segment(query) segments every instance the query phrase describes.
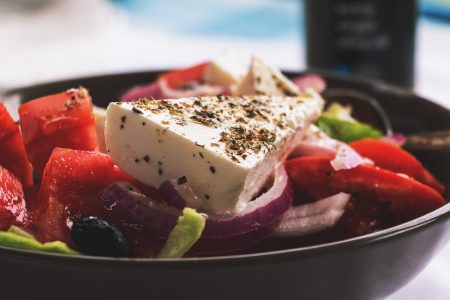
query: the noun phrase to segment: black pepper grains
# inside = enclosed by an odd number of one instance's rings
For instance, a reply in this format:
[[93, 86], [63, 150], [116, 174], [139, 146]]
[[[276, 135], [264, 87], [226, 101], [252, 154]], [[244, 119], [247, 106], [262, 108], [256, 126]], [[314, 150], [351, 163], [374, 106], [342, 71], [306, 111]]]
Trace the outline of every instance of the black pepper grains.
[[139, 114], [143, 114], [143, 112], [137, 108], [133, 107], [132, 106], [132, 111], [135, 113]]
[[184, 184], [187, 182], [187, 177], [185, 176], [181, 176], [183, 177], [179, 177], [177, 181], [178, 186], [179, 185]]
[[[162, 114], [156, 120], [162, 125], [193, 126], [192, 130], [206, 130], [198, 126], [203, 126], [211, 128], [221, 128], [217, 131], [218, 139], [204, 145], [200, 145], [198, 140], [194, 140], [195, 145], [201, 147], [215, 147], [214, 151], [223, 151], [233, 161], [239, 163], [244, 161], [254, 154], [261, 155], [276, 149], [278, 138], [283, 136], [285, 131], [290, 130], [290, 117], [286, 113], [298, 105], [304, 103], [312, 97], [307, 94], [290, 98], [284, 97], [275, 97], [263, 95], [234, 97], [221, 95], [170, 100], [141, 99], [133, 103], [129, 108], [138, 114], [137, 110], [144, 113], [155, 114]], [[275, 84], [284, 92], [287, 87], [277, 79]], [[177, 134], [189, 137], [186, 130], [181, 130]], [[204, 153], [192, 153], [193, 157], [199, 156], [204, 159]], [[263, 78], [254, 79], [263, 82]], [[161, 128], [158, 133], [163, 135]], [[162, 139], [157, 140], [160, 144]]]

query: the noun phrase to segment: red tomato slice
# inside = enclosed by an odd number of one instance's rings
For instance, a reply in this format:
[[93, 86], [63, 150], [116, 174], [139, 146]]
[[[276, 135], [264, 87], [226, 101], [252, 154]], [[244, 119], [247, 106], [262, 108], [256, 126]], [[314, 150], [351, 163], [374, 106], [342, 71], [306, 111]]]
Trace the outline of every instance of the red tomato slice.
[[3, 104], [0, 101], [0, 166], [4, 167], [18, 177], [19, 177], [24, 187], [29, 187], [33, 185], [32, 169], [26, 152], [23, 140], [18, 127], [13, 120]]
[[365, 234], [380, 230], [392, 225], [392, 217], [388, 209], [388, 203], [384, 203], [373, 199], [364, 199], [356, 197], [353, 197], [347, 205], [345, 212], [336, 225], [335, 229], [342, 238], [346, 238]]
[[23, 189], [19, 179], [6, 169], [0, 166], [0, 230], [4, 230], [8, 228], [12, 225], [24, 226], [28, 226], [28, 219]]
[[162, 80], [166, 81], [169, 86], [173, 89], [178, 89], [185, 84], [191, 82], [195, 81], [199, 81], [203, 79], [203, 75], [208, 64], [209, 63], [205, 62], [194, 66], [182, 69], [172, 71], [164, 74], [159, 77], [158, 80]]
[[302, 188], [317, 199], [325, 197], [340, 192], [344, 192], [352, 194], [362, 198], [373, 199], [389, 203], [389, 209], [399, 221], [409, 220], [415, 218], [431, 211], [445, 204], [444, 198], [437, 192], [433, 189], [411, 178], [393, 172], [368, 165], [361, 165], [353, 169], [336, 171], [332, 168], [329, 158], [317, 156], [311, 156], [309, 157], [301, 157], [287, 162], [286, 167], [289, 175], [298, 187]]
[[92, 111], [92, 105], [90, 96], [86, 89], [81, 87], [78, 89], [72, 89], [65, 92], [36, 99], [19, 106], [19, 110], [22, 132], [29, 157], [37, 174], [42, 175], [43, 170], [54, 148], [59, 147], [82, 150], [96, 150], [98, 147], [96, 134], [94, 117]]
[[33, 219], [33, 213], [38, 202], [38, 197], [40, 186], [39, 184], [36, 184], [31, 187], [27, 188], [24, 189], [25, 198], [29, 215], [30, 218]]
[[116, 166], [108, 155], [97, 152], [55, 148], [44, 171], [36, 207], [34, 225], [38, 238], [43, 241], [51, 241], [58, 240], [71, 243], [70, 232], [71, 218], [94, 216], [103, 217], [103, 206], [97, 198], [99, 192], [112, 182], [121, 181], [133, 182], [132, 178], [127, 175]]
[[374, 139], [364, 139], [350, 143], [350, 146], [356, 150], [361, 155], [370, 159], [378, 166], [384, 169], [390, 170], [396, 173], [400, 173], [408, 175], [425, 184], [433, 188], [442, 194], [444, 191], [444, 186], [435, 179], [414, 156], [397, 146], [393, 144]]

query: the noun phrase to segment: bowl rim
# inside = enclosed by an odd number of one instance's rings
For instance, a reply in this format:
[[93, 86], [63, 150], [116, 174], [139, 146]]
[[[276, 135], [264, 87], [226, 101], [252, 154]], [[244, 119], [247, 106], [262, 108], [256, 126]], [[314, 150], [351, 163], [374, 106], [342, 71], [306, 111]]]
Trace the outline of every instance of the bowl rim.
[[[205, 257], [194, 257], [174, 259], [148, 258], [126, 258], [100, 257], [85, 255], [73, 255], [41, 252], [0, 246], [0, 255], [19, 256], [34, 259], [47, 259], [67, 262], [95, 264], [119, 265], [126, 264], [149, 266], [170, 266], [177, 265], [181, 266], [217, 263], [226, 265], [231, 262], [251, 262], [274, 258], [281, 259], [289, 259], [294, 256], [298, 258], [327, 254], [365, 246], [421, 230], [440, 222], [450, 219], [450, 204], [448, 201], [444, 206], [410, 221], [372, 233], [332, 242], [308, 246], [246, 254], [236, 254]], [[411, 91], [378, 80], [357, 76], [343, 76], [324, 70], [314, 69], [300, 72], [292, 71], [282, 71], [289, 77], [314, 73], [330, 79], [359, 84], [393, 94], [414, 97], [446, 110], [450, 113], [450, 109], [440, 104], [417, 95]], [[81, 80], [85, 81], [114, 76], [132, 76], [148, 74], [154, 75], [168, 70], [162, 69], [154, 70], [104, 74], [66, 79], [10, 89], [2, 92], [2, 96], [10, 96], [23, 91]]]
[[49, 259], [53, 261], [60, 261], [76, 263], [78, 266], [80, 263], [97, 264], [120, 265], [127, 264], [147, 266], [151, 265], [156, 266], [187, 266], [203, 264], [215, 264], [228, 265], [233, 262], [244, 263], [249, 263], [269, 259], [285, 259], [289, 260], [293, 257], [298, 258], [306, 258], [312, 256], [326, 255], [332, 253], [349, 250], [355, 248], [363, 247], [402, 235], [410, 234], [424, 229], [437, 223], [450, 219], [450, 202], [431, 212], [413, 220], [385, 229], [368, 234], [360, 236], [328, 243], [302, 247], [246, 254], [236, 254], [205, 257], [195, 257], [171, 259], [151, 258], [126, 258], [100, 257], [85, 255], [73, 255], [41, 252], [14, 248], [4, 246], [0, 246], [0, 255], [5, 254], [36, 259]]

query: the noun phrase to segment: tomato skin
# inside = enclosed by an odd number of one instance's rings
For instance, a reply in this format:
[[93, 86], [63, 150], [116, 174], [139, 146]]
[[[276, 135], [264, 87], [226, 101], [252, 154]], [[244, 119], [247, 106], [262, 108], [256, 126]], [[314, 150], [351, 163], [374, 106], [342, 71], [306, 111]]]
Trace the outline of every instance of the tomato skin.
[[81, 87], [78, 89], [73, 89], [65, 92], [44, 97], [27, 102], [19, 107], [19, 112], [22, 132], [26, 148], [31, 162], [37, 174], [42, 175], [43, 170], [52, 152], [55, 147], [61, 147], [82, 150], [96, 150], [98, 147], [95, 128], [95, 123], [90, 96], [86, 89]]
[[203, 79], [203, 75], [205, 71], [208, 64], [207, 62], [199, 64], [187, 68], [176, 70], [162, 74], [157, 80], [163, 80], [173, 89], [177, 89], [181, 88], [185, 84], [194, 81], [198, 81]]
[[19, 128], [15, 123], [3, 104], [0, 101], [0, 166], [3, 166], [15, 175], [19, 177], [24, 187], [29, 187], [33, 185], [33, 179], [31, 166], [27, 155], [22, 137]]
[[374, 162], [376, 166], [398, 173], [405, 174], [433, 188], [440, 193], [443, 194], [444, 190], [444, 186], [435, 179], [414, 156], [409, 153], [398, 146], [390, 143], [375, 139], [364, 139], [348, 144], [357, 151], [362, 156], [368, 158]]
[[344, 213], [334, 229], [341, 238], [347, 238], [366, 234], [389, 227], [389, 226], [393, 225], [392, 216], [389, 212], [387, 202], [382, 202], [372, 199], [368, 199], [353, 196], [347, 205]]
[[366, 198], [389, 203], [389, 209], [398, 221], [403, 221], [415, 218], [431, 211], [445, 204], [444, 198], [435, 190], [409, 177], [400, 175], [391, 171], [368, 165], [361, 165], [352, 169], [336, 171], [332, 168], [329, 158], [318, 156], [312, 156], [308, 157], [302, 157], [286, 162], [286, 168], [289, 175], [297, 186], [298, 186], [317, 199], [323, 198], [339, 192], [345, 192], [362, 198]]
[[40, 186], [39, 184], [36, 184], [32, 186], [24, 189], [25, 198], [29, 217], [32, 221], [33, 218], [33, 213], [38, 202], [38, 197]]
[[[92, 130], [92, 126], [90, 124], [85, 126], [80, 126], [57, 132], [40, 140], [36, 140], [28, 143], [27, 148], [29, 156], [34, 158], [34, 168], [38, 174], [42, 174], [50, 156], [51, 151], [57, 146], [59, 146], [70, 149], [85, 150], [97, 150], [96, 132]], [[80, 148], [86, 148], [84, 149], [78, 149]]]
[[59, 148], [55, 148], [45, 168], [34, 213], [35, 217], [33, 221], [37, 237], [42, 241], [50, 241], [59, 240], [71, 244], [70, 233], [71, 218], [77, 218], [91, 216], [103, 217], [104, 209], [102, 204], [97, 197], [99, 192], [112, 182], [119, 181], [133, 182], [132, 178], [123, 172], [116, 166], [108, 155], [98, 152], [85, 151]]
[[19, 179], [9, 171], [7, 169], [0, 166], [0, 230], [6, 230], [12, 225], [24, 226], [27, 227], [29, 222], [26, 207], [23, 189]]

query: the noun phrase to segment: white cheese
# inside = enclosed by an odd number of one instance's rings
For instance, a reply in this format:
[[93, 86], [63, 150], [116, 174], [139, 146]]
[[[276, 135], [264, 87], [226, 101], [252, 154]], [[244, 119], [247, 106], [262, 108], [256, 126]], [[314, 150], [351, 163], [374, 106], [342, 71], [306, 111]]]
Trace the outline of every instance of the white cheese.
[[245, 74], [245, 67], [239, 63], [237, 59], [230, 53], [224, 53], [211, 61], [207, 66], [204, 73], [204, 78], [205, 82], [226, 87], [236, 84], [241, 77]]
[[324, 102], [315, 92], [308, 92], [296, 97], [279, 97], [263, 96], [241, 97], [196, 97], [173, 100], [142, 100], [135, 102], [112, 103], [108, 106], [105, 135], [108, 152], [114, 161], [128, 174], [145, 183], [157, 187], [166, 179], [175, 179], [185, 176], [189, 185], [198, 195], [203, 203], [202, 209], [222, 214], [240, 211], [260, 191], [276, 164], [284, 159], [293, 146], [293, 141], [320, 113]]
[[253, 58], [248, 72], [233, 93], [233, 95], [261, 95], [284, 96], [293, 96], [301, 94], [299, 88], [286, 77], [277, 69], [264, 63], [263, 61], [253, 56]]

